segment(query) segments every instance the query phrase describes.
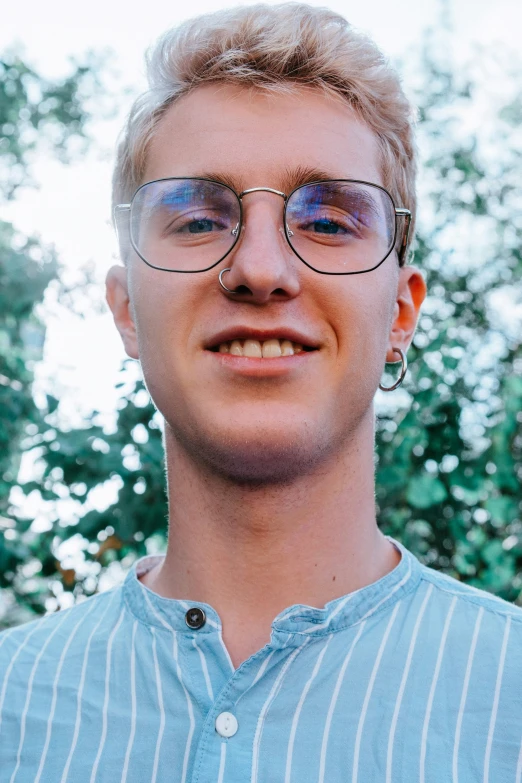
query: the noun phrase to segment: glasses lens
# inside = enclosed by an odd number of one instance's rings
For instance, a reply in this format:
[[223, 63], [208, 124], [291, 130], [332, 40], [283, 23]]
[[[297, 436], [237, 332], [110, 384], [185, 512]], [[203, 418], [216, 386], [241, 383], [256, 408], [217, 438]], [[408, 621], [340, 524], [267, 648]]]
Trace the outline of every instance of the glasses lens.
[[226, 186], [204, 180], [192, 179], [176, 179], [147, 183], [136, 192], [132, 202], [130, 224], [132, 244], [141, 257], [153, 267], [175, 271], [202, 271], [214, 265], [228, 253], [236, 240], [237, 228], [240, 218], [240, 206], [236, 195]]
[[365, 272], [382, 262], [392, 249], [395, 236], [395, 207], [387, 192], [375, 186], [343, 181], [330, 181], [306, 185], [296, 190], [290, 197], [287, 205], [286, 218], [290, 243], [297, 254], [316, 271], [336, 273]]

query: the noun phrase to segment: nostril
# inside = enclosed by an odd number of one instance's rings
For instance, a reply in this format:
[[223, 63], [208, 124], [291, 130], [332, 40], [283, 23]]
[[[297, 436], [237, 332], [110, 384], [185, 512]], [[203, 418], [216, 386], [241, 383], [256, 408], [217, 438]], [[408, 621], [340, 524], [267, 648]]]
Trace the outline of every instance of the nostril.
[[234, 293], [237, 295], [252, 295], [253, 293], [247, 285], [241, 284], [235, 290], [234, 288]]

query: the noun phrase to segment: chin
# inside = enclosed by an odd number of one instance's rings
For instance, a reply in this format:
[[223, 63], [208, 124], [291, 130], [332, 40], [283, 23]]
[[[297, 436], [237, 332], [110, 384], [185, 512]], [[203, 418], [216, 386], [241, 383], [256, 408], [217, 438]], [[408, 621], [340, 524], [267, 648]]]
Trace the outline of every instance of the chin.
[[313, 472], [326, 461], [334, 449], [334, 438], [329, 436], [324, 428], [303, 423], [300, 428], [294, 426], [290, 432], [288, 428], [272, 426], [263, 429], [258, 425], [249, 431], [239, 426], [232, 433], [229, 428], [220, 432], [215, 428], [209, 431], [191, 429], [168, 422], [172, 435], [182, 449], [204, 470], [236, 484], [255, 487], [290, 483]]

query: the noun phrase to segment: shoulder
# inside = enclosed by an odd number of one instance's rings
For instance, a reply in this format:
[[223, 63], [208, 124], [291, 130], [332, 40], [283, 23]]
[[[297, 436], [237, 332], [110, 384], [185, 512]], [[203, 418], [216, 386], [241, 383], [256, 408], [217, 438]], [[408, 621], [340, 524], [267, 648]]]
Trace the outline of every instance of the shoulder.
[[104, 634], [104, 629], [110, 626], [113, 621], [113, 615], [121, 604], [121, 588], [117, 587], [89, 598], [74, 606], [4, 630], [0, 632], [0, 671], [10, 671], [17, 664], [23, 666], [43, 657], [50, 658], [59, 658], [65, 647], [69, 648], [74, 641], [78, 644], [85, 644], [86, 635], [93, 635], [98, 631]]
[[442, 600], [450, 600], [460, 608], [469, 607], [470, 611], [496, 615], [518, 625], [522, 628], [522, 608], [486, 591], [461, 582], [450, 576], [425, 566], [421, 566], [421, 581], [427, 586], [431, 585], [436, 595]]
[[[500, 662], [509, 680], [508, 669], [516, 681], [520, 680], [520, 661], [522, 653], [522, 608], [480, 589], [460, 582], [456, 579], [424, 566], [421, 566], [420, 592], [429, 591], [433, 610], [429, 613], [432, 626], [427, 634], [433, 644], [438, 644], [438, 639], [447, 639], [447, 643], [452, 652], [456, 652], [464, 658], [470, 656], [486, 668], [483, 673], [484, 678], [493, 676]], [[517, 685], [518, 696], [522, 695]]]
[[480, 589], [461, 583], [456, 579], [421, 565], [420, 594], [430, 593], [428, 604], [432, 602], [431, 612], [427, 611], [428, 623], [424, 626], [425, 636], [424, 652], [440, 672], [440, 682], [445, 683], [448, 693], [454, 688], [478, 715], [485, 710], [489, 713], [493, 704], [505, 725], [511, 725], [517, 733], [520, 729], [520, 706], [522, 698], [521, 662], [522, 658], [522, 608]]

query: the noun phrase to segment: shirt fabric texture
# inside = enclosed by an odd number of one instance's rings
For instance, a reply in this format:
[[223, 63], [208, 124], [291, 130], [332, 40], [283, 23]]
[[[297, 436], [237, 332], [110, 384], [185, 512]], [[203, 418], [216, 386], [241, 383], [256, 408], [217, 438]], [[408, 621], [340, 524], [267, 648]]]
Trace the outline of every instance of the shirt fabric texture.
[[[209, 604], [163, 598], [137, 580], [163, 556], [146, 556], [135, 563], [122, 584], [75, 606], [0, 633], [0, 783], [372, 783], [522, 783], [522, 609], [423, 566], [405, 547], [391, 539], [402, 555], [400, 563], [379, 581], [332, 601], [321, 609], [296, 604], [279, 614], [273, 622], [270, 642], [235, 670], [222, 640], [220, 618]], [[207, 622], [198, 630], [188, 628], [184, 615], [193, 606], [204, 610]]]

